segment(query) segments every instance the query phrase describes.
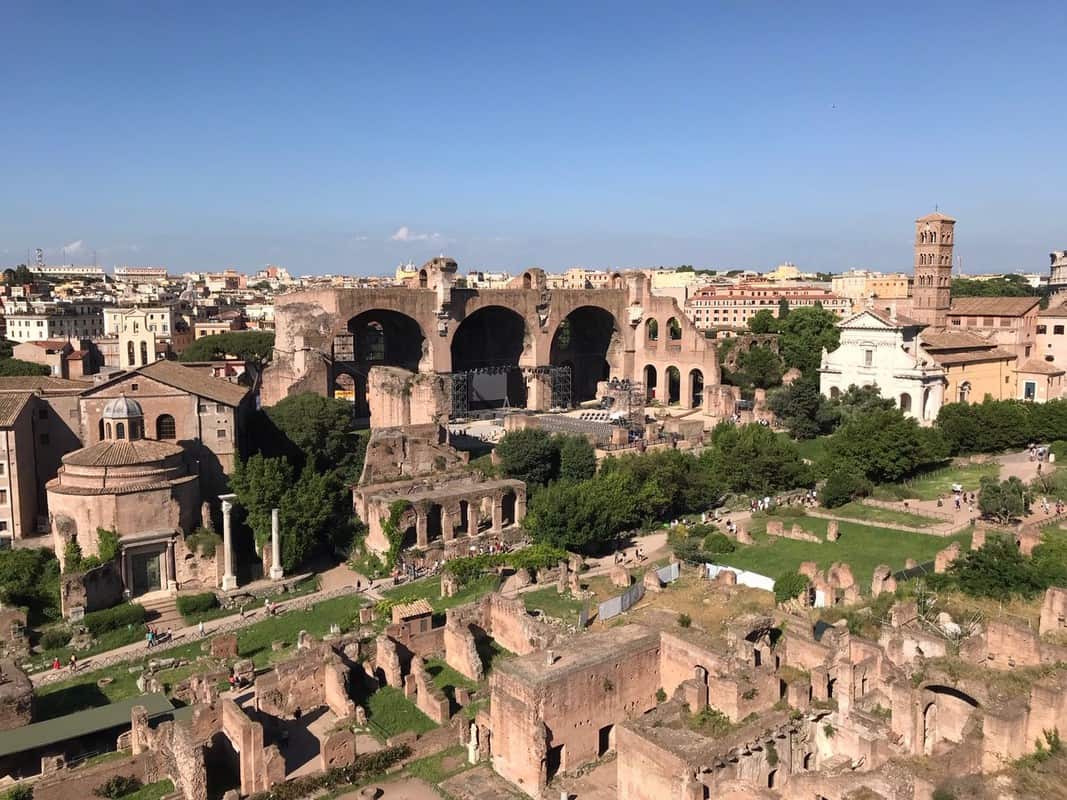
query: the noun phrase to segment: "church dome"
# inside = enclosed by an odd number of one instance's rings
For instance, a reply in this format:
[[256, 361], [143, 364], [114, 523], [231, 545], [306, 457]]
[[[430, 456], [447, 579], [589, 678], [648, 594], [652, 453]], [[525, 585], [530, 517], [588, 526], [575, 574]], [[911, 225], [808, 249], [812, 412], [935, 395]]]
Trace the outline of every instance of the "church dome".
[[123, 394], [120, 397], [113, 399], [106, 404], [103, 410], [103, 419], [118, 419], [143, 418], [143, 411], [139, 403], [135, 400], [128, 398]]

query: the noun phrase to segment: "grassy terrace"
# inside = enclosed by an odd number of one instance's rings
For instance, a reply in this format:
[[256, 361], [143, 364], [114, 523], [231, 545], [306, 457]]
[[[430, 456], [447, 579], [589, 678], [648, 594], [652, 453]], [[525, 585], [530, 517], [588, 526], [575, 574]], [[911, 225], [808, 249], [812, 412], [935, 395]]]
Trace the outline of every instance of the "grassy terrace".
[[939, 496], [950, 497], [953, 483], [960, 483], [964, 491], [977, 493], [982, 477], [999, 477], [1000, 467], [997, 463], [984, 463], [959, 466], [948, 466], [928, 472], [907, 480], [900, 484], [894, 484], [877, 487], [873, 495], [878, 499], [891, 500], [912, 497], [924, 500], [934, 500]]
[[[441, 597], [440, 576], [433, 576], [396, 587], [382, 593], [384, 598], [398, 602], [408, 602], [419, 599], [426, 599], [436, 613], [441, 614], [448, 609], [478, 600], [496, 589], [499, 585], [499, 577], [493, 574], [483, 576], [462, 587], [453, 597]], [[385, 625], [385, 619], [381, 618], [379, 622]]]
[[[240, 657], [252, 659], [258, 669], [289, 654], [300, 631], [304, 629], [317, 636], [327, 634], [334, 623], [348, 630], [358, 623], [358, 610], [364, 602], [360, 596], [343, 596], [318, 603], [308, 611], [290, 611], [247, 627], [238, 633], [238, 649]], [[86, 708], [99, 706], [137, 695], [136, 674], [130, 672], [130, 668], [138, 664], [143, 666], [156, 654], [146, 650], [145, 657], [139, 661], [125, 662], [112, 667], [80, 673], [72, 679], [43, 686], [37, 690], [37, 720], [50, 719]], [[167, 689], [201, 669], [203, 665], [191, 663], [182, 667], [159, 672], [158, 676]], [[193, 660], [202, 654], [202, 640], [194, 640], [187, 644], [158, 654], [158, 658], [178, 658]], [[285, 642], [287, 647], [280, 651], [272, 651], [271, 644], [278, 640]], [[97, 685], [101, 679], [111, 679], [102, 686]]]
[[424, 733], [437, 727], [433, 721], [419, 710], [412, 702], [405, 697], [402, 691], [394, 687], [384, 686], [368, 697], [366, 703], [368, 719], [372, 729], [382, 737], [387, 738], [406, 731], [413, 731], [417, 733]]
[[915, 513], [882, 508], [863, 504], [857, 500], [844, 505], [827, 511], [832, 514], [853, 519], [865, 523], [892, 526], [900, 525], [919, 528], [931, 527], [944, 522], [936, 518]]
[[[719, 556], [718, 563], [756, 572], [775, 578], [786, 571], [795, 570], [802, 562], [813, 561], [823, 570], [835, 562], [849, 563], [862, 592], [868, 592], [874, 567], [885, 562], [894, 570], [902, 569], [908, 557], [921, 563], [933, 559], [936, 553], [954, 541], [960, 542], [964, 549], [969, 548], [971, 533], [967, 531], [948, 537], [940, 537], [848, 522], [839, 523], [840, 539], [836, 542], [825, 542], [827, 520], [801, 516], [795, 520], [804, 530], [823, 538], [823, 543], [805, 542], [768, 536], [762, 531], [766, 520], [753, 520], [752, 532], [756, 543]], [[794, 520], [787, 517], [784, 521], [788, 527]]]

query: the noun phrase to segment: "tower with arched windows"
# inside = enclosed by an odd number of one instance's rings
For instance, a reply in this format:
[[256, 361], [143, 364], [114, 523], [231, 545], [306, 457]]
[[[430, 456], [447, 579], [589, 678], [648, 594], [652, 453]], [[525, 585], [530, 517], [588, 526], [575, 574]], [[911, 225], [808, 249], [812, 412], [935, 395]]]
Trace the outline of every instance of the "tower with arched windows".
[[951, 277], [953, 260], [954, 228], [956, 220], [938, 212], [916, 219], [915, 258], [911, 316], [915, 319], [929, 325], [944, 326], [951, 299]]

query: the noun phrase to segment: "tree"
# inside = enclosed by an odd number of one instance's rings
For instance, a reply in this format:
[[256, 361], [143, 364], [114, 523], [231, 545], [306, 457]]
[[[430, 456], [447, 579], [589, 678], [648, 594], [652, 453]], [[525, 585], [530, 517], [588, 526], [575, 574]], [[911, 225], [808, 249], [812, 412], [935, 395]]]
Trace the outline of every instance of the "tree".
[[521, 480], [533, 487], [546, 485], [559, 475], [559, 451], [557, 443], [546, 431], [532, 428], [508, 432], [497, 445], [496, 452], [500, 460], [501, 472], [506, 477]]
[[634, 488], [635, 513], [639, 520], [651, 522], [705, 509], [717, 503], [723, 494], [725, 487], [704, 464], [691, 454], [676, 450], [660, 450], [641, 454], [605, 459], [601, 466], [601, 474], [621, 474]]
[[762, 309], [758, 311], [749, 319], [748, 326], [751, 332], [755, 334], [765, 334], [776, 333], [778, 329], [778, 320], [770, 309]]
[[51, 371], [48, 366], [13, 358], [0, 358], [0, 376], [4, 377], [23, 376], [47, 376], [51, 375]]
[[1013, 476], [1001, 483], [992, 477], [983, 478], [980, 482], [978, 501], [979, 508], [983, 516], [995, 519], [1002, 524], [1006, 524], [1029, 513], [1031, 498], [1028, 490], [1018, 477]]
[[774, 591], [776, 602], [780, 603], [784, 603], [796, 598], [806, 591], [810, 583], [810, 579], [806, 576], [794, 571], [789, 571], [781, 575], [775, 580], [774, 587]]
[[838, 318], [834, 313], [826, 310], [820, 304], [813, 306], [791, 310], [784, 319], [779, 313], [779, 351], [787, 368], [796, 368], [809, 375], [814, 374], [820, 365], [823, 350], [832, 351], [838, 347], [840, 331], [837, 327]]
[[801, 379], [768, 395], [768, 406], [794, 439], [808, 439], [832, 432], [838, 421], [838, 414], [832, 405], [820, 392], [816, 381], [809, 377]]
[[894, 399], [882, 397], [877, 385], [858, 386], [853, 384], [837, 398], [830, 401], [831, 405], [839, 418], [840, 422], [846, 422], [857, 416], [882, 411], [888, 411], [896, 408]]
[[1067, 586], [1067, 535], [1055, 530], [1047, 530], [1042, 533], [1041, 543], [1034, 547], [1031, 556], [1031, 565], [1042, 587], [1055, 586]]
[[0, 602], [8, 606], [28, 607], [28, 622], [35, 624], [60, 617], [59, 580], [59, 563], [56, 557], [50, 550], [33, 548], [21, 548], [0, 551]]
[[820, 465], [823, 473], [828, 474], [834, 468], [850, 468], [874, 483], [899, 481], [922, 468], [943, 460], [949, 455], [943, 439], [937, 430], [921, 428], [915, 419], [905, 417], [901, 411], [895, 409], [879, 411], [855, 417], [841, 427], [828, 439], [824, 456]]
[[870, 494], [873, 488], [872, 484], [862, 475], [853, 470], [849, 464], [841, 464], [833, 467], [827, 476], [826, 480], [819, 492], [820, 503], [827, 508], [835, 508], [846, 504], [856, 497]]
[[566, 549], [597, 550], [613, 540], [619, 532], [636, 524], [635, 486], [627, 476], [619, 472], [610, 472], [581, 483], [558, 482], [550, 485], [537, 492], [528, 502], [528, 512], [522, 523], [535, 542]]
[[741, 353], [738, 359], [738, 366], [753, 387], [766, 389], [780, 384], [784, 370], [782, 359], [770, 348], [762, 347], [751, 347], [745, 352]]
[[180, 361], [189, 362], [208, 361], [222, 359], [228, 356], [234, 356], [247, 362], [258, 371], [269, 361], [273, 350], [275, 336], [272, 331], [235, 331], [203, 337], [194, 341], [180, 355]]
[[1045, 588], [1031, 563], [1021, 553], [1012, 538], [1001, 536], [988, 537], [983, 548], [966, 552], [949, 567], [947, 573], [964, 593], [972, 596], [998, 598], [1015, 595], [1027, 598], [1034, 596]]
[[960, 278], [953, 279], [951, 285], [951, 292], [953, 297], [1017, 297], [1038, 296], [1041, 292], [1030, 284], [1021, 275], [1006, 275], [1001, 277], [985, 280], [979, 280]]
[[764, 426], [756, 424], [737, 426], [724, 421], [713, 430], [711, 447], [705, 448], [700, 457], [701, 463], [731, 491], [764, 495], [782, 490], [810, 486], [813, 482], [812, 472], [801, 458], [794, 443]]
[[265, 546], [271, 536], [271, 509], [280, 506], [280, 502], [294, 482], [294, 471], [288, 461], [282, 457], [268, 458], [261, 454], [255, 454], [244, 460], [238, 460], [230, 479], [230, 488], [237, 497], [237, 502], [246, 514], [246, 523], [252, 530], [259, 546]]
[[788, 300], [784, 298], [780, 298], [778, 305], [778, 310], [777, 319], [780, 321], [785, 320], [790, 313], [790, 306]]
[[318, 471], [335, 473], [343, 481], [354, 483], [359, 480], [366, 448], [366, 437], [354, 429], [351, 404], [343, 400], [323, 397], [309, 392], [289, 396], [264, 411], [281, 439], [273, 443], [273, 447], [260, 447], [270, 455], [286, 454], [298, 469], [308, 462]]
[[591, 479], [596, 471], [596, 461], [595, 450], [586, 437], [578, 435], [559, 437], [559, 474], [562, 480], [581, 481]]

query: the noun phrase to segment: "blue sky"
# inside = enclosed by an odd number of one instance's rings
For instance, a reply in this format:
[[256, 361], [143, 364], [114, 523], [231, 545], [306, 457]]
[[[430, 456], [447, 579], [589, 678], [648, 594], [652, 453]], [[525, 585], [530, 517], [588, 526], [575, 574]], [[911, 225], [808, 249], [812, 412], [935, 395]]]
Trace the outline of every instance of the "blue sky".
[[1048, 251], [1067, 247], [1067, 84], [1061, 50], [1067, 38], [1067, 3], [574, 3], [58, 3], [5, 1], [2, 5], [4, 56], [0, 86], [0, 264], [17, 263], [39, 245], [55, 263], [69, 244], [68, 261], [164, 264], [175, 270], [286, 264], [293, 272], [381, 273], [402, 261], [449, 253], [467, 268], [671, 265], [769, 268], [786, 259], [808, 269], [911, 269], [912, 220], [937, 206], [958, 218], [957, 247], [967, 271], [1046, 270]]

